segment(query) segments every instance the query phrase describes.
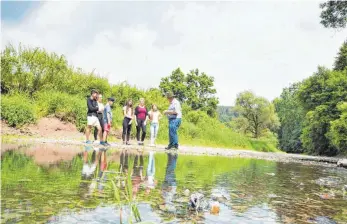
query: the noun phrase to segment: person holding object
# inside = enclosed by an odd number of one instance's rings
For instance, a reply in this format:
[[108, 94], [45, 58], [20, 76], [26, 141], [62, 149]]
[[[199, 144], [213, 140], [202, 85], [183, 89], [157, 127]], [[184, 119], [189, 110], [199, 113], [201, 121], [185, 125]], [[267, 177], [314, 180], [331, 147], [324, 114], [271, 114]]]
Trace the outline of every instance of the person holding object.
[[150, 112], [149, 113], [149, 117], [151, 122], [150, 129], [151, 137], [151, 141], [150, 146], [155, 146], [155, 140], [156, 140], [159, 129], [159, 120], [160, 120], [162, 116], [160, 112], [157, 107], [157, 105], [153, 104], [152, 103], [152, 108]]
[[131, 127], [132, 121], [134, 117], [134, 113], [133, 108], [132, 101], [133, 100], [129, 99], [126, 104], [123, 108], [123, 113], [124, 117], [123, 122], [123, 131], [122, 136], [123, 144], [130, 145], [130, 141]]
[[97, 113], [99, 110], [98, 104], [96, 100], [98, 95], [99, 94], [97, 90], [93, 89], [91, 92], [90, 98], [89, 96], [87, 99], [87, 109], [88, 107], [87, 115], [87, 119], [86, 138], [86, 142], [87, 144], [91, 144], [92, 143], [89, 139], [92, 127], [96, 127], [98, 131], [99, 139], [102, 139], [102, 136], [100, 123], [97, 116]]
[[111, 98], [108, 98], [108, 101], [105, 107], [103, 116], [104, 122], [104, 126], [103, 139], [105, 143], [105, 145], [110, 146], [110, 145], [107, 141], [107, 137], [111, 129], [112, 119], [112, 112], [111, 108], [114, 103], [115, 99], [113, 97], [109, 97]]
[[[103, 135], [104, 129], [104, 117], [103, 119], [104, 106], [102, 102], [103, 96], [100, 94], [98, 94], [97, 99], [97, 104], [99, 109], [98, 109], [97, 113], [97, 117], [99, 121], [102, 133]], [[94, 140], [97, 141], [98, 137], [98, 129], [96, 128], [94, 128]], [[102, 137], [100, 140], [99, 138], [100, 144], [104, 144], [103, 141]]]
[[[146, 125], [148, 118], [148, 112], [146, 107], [145, 106], [145, 102], [144, 98], [140, 98], [139, 104], [135, 109], [135, 116], [136, 132], [137, 130], [136, 136], [138, 143], [138, 145], [144, 145], [144, 140], [146, 136]], [[142, 131], [141, 139], [140, 137], [141, 129]]]
[[181, 124], [182, 115], [181, 106], [180, 102], [176, 99], [174, 93], [170, 92], [166, 94], [166, 96], [170, 103], [169, 109], [163, 112], [168, 117], [169, 121], [169, 145], [165, 148], [166, 150], [175, 149], [177, 150], [179, 145], [178, 142], [178, 136], [177, 132]]

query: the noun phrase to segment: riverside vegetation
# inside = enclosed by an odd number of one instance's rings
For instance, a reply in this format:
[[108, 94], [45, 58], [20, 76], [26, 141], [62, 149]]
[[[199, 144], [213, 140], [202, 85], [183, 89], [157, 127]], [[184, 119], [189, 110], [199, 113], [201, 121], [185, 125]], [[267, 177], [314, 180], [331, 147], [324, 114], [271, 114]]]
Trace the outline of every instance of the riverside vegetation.
[[[86, 104], [85, 100], [91, 88], [97, 88], [104, 96], [114, 96], [117, 100], [114, 110], [113, 128], [121, 129], [122, 114], [121, 109], [126, 99], [131, 98], [136, 102], [139, 98], [144, 97], [148, 106], [155, 102], [161, 110], [167, 108], [168, 103], [162, 94], [168, 91], [178, 92], [178, 97], [183, 103], [184, 121], [179, 135], [183, 144], [252, 149], [260, 151], [275, 151], [279, 148], [287, 152], [303, 152], [311, 154], [328, 155], [334, 155], [347, 152], [347, 68], [347, 40], [340, 49], [333, 70], [319, 67], [318, 72], [301, 82], [284, 89], [280, 97], [271, 102], [248, 91], [238, 94], [235, 106], [230, 109], [226, 107], [217, 108], [218, 100], [215, 96], [214, 79], [196, 69], [185, 74], [178, 68], [174, 70], [170, 76], [162, 78], [159, 88], [153, 88], [145, 90], [132, 86], [125, 82], [118, 84], [110, 84], [108, 79], [92, 73], [86, 73], [69, 65], [64, 56], [51, 53], [39, 48], [32, 48], [7, 46], [1, 56], [1, 97], [1, 116], [11, 127], [20, 127], [27, 124], [34, 123], [40, 118], [52, 115], [62, 120], [74, 123], [79, 131], [83, 132], [86, 124]], [[160, 143], [167, 141], [167, 122], [163, 121], [161, 130], [158, 137]]]
[[[45, 49], [7, 46], [2, 53], [1, 64], [1, 98], [1, 116], [11, 127], [20, 127], [27, 124], [34, 123], [40, 118], [52, 115], [62, 120], [74, 123], [79, 131], [83, 132], [86, 125], [86, 98], [92, 88], [96, 88], [105, 96], [112, 96], [116, 98], [117, 102], [113, 110], [114, 115], [113, 126], [116, 130], [121, 128], [122, 113], [121, 108], [127, 99], [131, 98], [136, 102], [139, 98], [144, 97], [148, 106], [155, 102], [161, 111], [168, 107], [168, 102], [162, 94], [168, 90], [180, 93], [179, 98], [183, 103], [184, 121], [180, 130], [180, 141], [184, 144], [251, 149], [262, 151], [276, 151], [277, 140], [275, 134], [269, 133], [258, 138], [233, 130], [218, 120], [217, 111], [218, 100], [214, 95], [216, 91], [213, 86], [213, 77], [208, 76], [196, 69], [186, 75], [179, 68], [173, 71], [170, 76], [162, 79], [160, 87], [146, 90], [141, 89], [124, 82], [116, 85], [110, 84], [108, 79], [92, 73], [85, 73], [80, 69], [76, 69], [69, 65], [65, 56], [47, 52]], [[158, 137], [159, 142], [166, 142], [168, 137], [165, 131], [168, 124], [163, 119]], [[182, 84], [176, 86], [178, 82]], [[193, 86], [198, 86], [194, 90]]]

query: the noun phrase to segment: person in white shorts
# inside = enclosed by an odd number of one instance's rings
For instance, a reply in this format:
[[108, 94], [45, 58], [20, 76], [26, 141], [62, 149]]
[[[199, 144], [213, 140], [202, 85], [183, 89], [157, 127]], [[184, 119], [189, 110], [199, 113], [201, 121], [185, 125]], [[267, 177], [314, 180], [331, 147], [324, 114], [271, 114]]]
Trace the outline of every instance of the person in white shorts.
[[90, 144], [93, 143], [89, 140], [91, 129], [92, 127], [96, 127], [98, 131], [99, 140], [100, 139], [102, 139], [102, 132], [99, 120], [97, 116], [97, 111], [98, 113], [99, 109], [97, 101], [98, 91], [93, 89], [91, 92], [91, 96], [87, 99], [87, 108], [88, 106], [87, 119], [86, 138], [86, 143]]

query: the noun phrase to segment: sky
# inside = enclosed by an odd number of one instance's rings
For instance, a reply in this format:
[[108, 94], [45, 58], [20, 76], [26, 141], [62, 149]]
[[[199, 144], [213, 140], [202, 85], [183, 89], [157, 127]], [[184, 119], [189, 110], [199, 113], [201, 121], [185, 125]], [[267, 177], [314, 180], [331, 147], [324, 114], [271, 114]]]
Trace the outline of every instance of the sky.
[[195, 68], [215, 78], [215, 85], [221, 105], [233, 105], [238, 93], [247, 90], [271, 100], [280, 95], [283, 88], [295, 82], [301, 81], [314, 73], [319, 65], [331, 68], [339, 48], [347, 36], [347, 29], [338, 31], [324, 28], [320, 23], [320, 10], [318, 1], [267, 1], [187, 2], [115, 1], [67, 1], [31, 2], [1, 1], [1, 49], [10, 43], [16, 46], [20, 43], [26, 46], [43, 48], [66, 56], [70, 64], [89, 72], [94, 71], [109, 78], [110, 82], [116, 84], [124, 81], [142, 88], [158, 87], [161, 78], [170, 75], [173, 70], [179, 67], [186, 73]]

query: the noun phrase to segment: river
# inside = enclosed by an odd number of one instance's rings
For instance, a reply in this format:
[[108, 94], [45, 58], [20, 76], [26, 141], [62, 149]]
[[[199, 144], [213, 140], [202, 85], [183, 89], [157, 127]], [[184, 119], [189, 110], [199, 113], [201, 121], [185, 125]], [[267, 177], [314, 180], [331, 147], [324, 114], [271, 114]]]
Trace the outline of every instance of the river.
[[[136, 222], [135, 216], [130, 215], [130, 203], [138, 209], [141, 220], [156, 223], [319, 223], [347, 223], [347, 169], [336, 168], [305, 164], [277, 162], [245, 158], [232, 158], [213, 156], [200, 156], [132, 150], [117, 150], [76, 146], [79, 150], [61, 151], [39, 145], [29, 145], [2, 151], [1, 164], [1, 223], [126, 223], [130, 221]], [[204, 196], [199, 200], [206, 206], [200, 209], [194, 209], [189, 206], [191, 195], [197, 193]], [[116, 198], [115, 187], [119, 191], [120, 199]]]

